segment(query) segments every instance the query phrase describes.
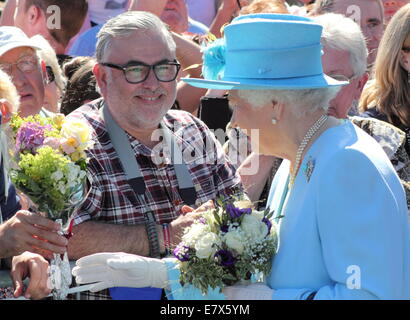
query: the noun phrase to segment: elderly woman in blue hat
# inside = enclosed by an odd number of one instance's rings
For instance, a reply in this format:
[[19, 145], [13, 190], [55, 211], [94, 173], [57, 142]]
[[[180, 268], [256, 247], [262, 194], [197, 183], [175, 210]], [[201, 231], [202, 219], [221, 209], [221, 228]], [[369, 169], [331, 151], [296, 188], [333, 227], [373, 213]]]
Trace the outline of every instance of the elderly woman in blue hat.
[[[272, 262], [272, 270], [265, 284], [237, 285], [225, 288], [223, 292], [228, 299], [410, 299], [410, 232], [404, 190], [388, 158], [376, 141], [350, 122], [327, 116], [329, 102], [344, 83], [324, 75], [322, 70], [320, 40], [322, 27], [307, 18], [285, 15], [260, 14], [237, 17], [226, 29], [224, 39], [217, 40], [205, 50], [203, 72], [205, 79], [183, 79], [193, 86], [229, 90], [229, 99], [233, 109], [232, 123], [244, 129], [259, 129], [259, 153], [285, 158], [274, 179], [268, 201], [270, 208], [280, 218], [278, 251]], [[116, 283], [131, 286], [174, 286], [178, 279], [171, 273], [167, 274], [165, 261], [116, 254], [115, 258], [128, 268], [127, 278]], [[87, 275], [93, 268], [84, 257], [74, 272], [79, 282], [87, 282]], [[111, 270], [111, 279], [121, 279], [120, 271]], [[107, 256], [88, 260], [106, 263]], [[108, 285], [103, 278], [95, 286]]]

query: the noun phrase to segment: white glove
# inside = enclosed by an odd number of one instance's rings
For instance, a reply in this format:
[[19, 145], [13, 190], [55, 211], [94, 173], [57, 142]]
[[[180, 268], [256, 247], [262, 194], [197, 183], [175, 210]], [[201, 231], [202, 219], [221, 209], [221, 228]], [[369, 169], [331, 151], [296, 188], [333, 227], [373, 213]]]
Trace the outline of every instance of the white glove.
[[230, 286], [223, 288], [222, 292], [227, 298], [227, 300], [272, 300], [274, 290], [262, 283], [255, 283], [248, 285], [238, 285]]
[[149, 258], [136, 255], [119, 252], [120, 253], [99, 253], [83, 257], [76, 262], [76, 266], [73, 268], [72, 273], [76, 278], [77, 284], [96, 283], [91, 287], [90, 291], [95, 292], [112, 287], [136, 287], [134, 288], [147, 287], [164, 288], [168, 285], [167, 272], [167, 268], [164, 261], [157, 259]]

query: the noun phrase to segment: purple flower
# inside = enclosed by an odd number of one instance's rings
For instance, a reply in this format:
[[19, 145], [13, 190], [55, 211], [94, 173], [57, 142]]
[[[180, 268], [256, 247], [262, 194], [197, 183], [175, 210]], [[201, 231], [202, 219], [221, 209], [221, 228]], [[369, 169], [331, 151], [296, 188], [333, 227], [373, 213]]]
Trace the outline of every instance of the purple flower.
[[224, 225], [220, 227], [220, 230], [225, 233], [226, 233], [230, 230], [229, 229], [228, 225]]
[[205, 225], [207, 223], [205, 218], [201, 217], [197, 220], [200, 222], [200, 223]]
[[247, 208], [243, 209], [237, 208], [233, 205], [232, 204], [228, 204], [226, 207], [226, 211], [232, 219], [239, 218], [244, 214], [250, 214], [252, 213], [252, 209], [251, 208]]
[[262, 223], [263, 222], [267, 225], [268, 231], [268, 235], [269, 235], [271, 230], [272, 224], [270, 220], [265, 217], [262, 219]]
[[189, 261], [190, 258], [189, 251], [190, 248], [187, 246], [179, 244], [173, 251], [173, 254], [178, 260], [182, 262]]
[[230, 251], [226, 250], [220, 250], [215, 253], [215, 257], [219, 259], [220, 261], [220, 265], [227, 267], [233, 266], [235, 263], [235, 259], [233, 255]]
[[37, 123], [33, 122], [27, 122], [22, 125], [19, 129], [17, 133], [16, 142], [16, 147], [18, 152], [24, 151], [28, 151], [32, 153], [36, 151], [38, 147], [42, 146], [44, 141], [44, 133], [46, 130], [50, 130], [53, 128], [49, 125], [43, 126]]

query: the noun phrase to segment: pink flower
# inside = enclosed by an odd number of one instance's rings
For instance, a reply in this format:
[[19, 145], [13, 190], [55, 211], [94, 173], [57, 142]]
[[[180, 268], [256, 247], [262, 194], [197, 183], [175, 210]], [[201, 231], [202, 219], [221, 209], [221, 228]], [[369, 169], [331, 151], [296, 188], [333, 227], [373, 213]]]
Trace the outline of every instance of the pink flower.
[[67, 139], [65, 138], [61, 140], [61, 146], [63, 150], [66, 154], [70, 154], [76, 151], [76, 147], [78, 146], [78, 142], [73, 138], [69, 138]]
[[52, 137], [46, 137], [44, 140], [43, 144], [49, 146], [54, 149], [58, 150], [60, 146], [60, 140], [58, 138]]

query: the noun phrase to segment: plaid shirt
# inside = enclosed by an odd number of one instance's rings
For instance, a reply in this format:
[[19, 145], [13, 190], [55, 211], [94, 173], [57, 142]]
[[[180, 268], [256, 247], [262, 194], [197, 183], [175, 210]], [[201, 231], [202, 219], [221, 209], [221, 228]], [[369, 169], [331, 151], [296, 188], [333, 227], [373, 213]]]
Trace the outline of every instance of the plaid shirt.
[[[158, 165], [153, 155], [162, 148], [163, 143], [159, 142], [153, 149], [148, 148], [132, 136], [127, 134], [139, 165], [146, 185], [145, 200], [144, 204], [136, 196], [128, 182], [117, 154], [111, 142], [99, 110], [103, 103], [102, 98], [91, 104], [84, 105], [69, 115], [69, 117], [78, 117], [86, 120], [92, 127], [95, 144], [88, 154], [90, 160], [88, 164], [88, 176], [90, 183], [90, 192], [82, 205], [74, 214], [74, 224], [79, 224], [88, 220], [101, 221], [117, 224], [144, 224], [144, 213], [148, 210], [154, 214], [157, 223], [167, 223], [175, 219], [184, 204], [178, 192], [178, 184], [174, 168], [165, 152], [163, 156], [164, 162]], [[170, 128], [181, 150], [197, 194], [197, 205], [220, 196], [229, 196], [234, 192], [242, 189], [239, 176], [227, 158], [220, 144], [208, 128], [198, 119], [186, 112], [177, 110], [170, 110], [163, 119], [166, 126]]]

